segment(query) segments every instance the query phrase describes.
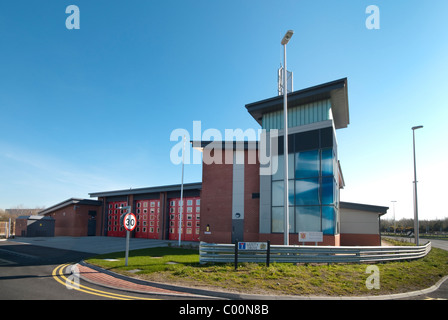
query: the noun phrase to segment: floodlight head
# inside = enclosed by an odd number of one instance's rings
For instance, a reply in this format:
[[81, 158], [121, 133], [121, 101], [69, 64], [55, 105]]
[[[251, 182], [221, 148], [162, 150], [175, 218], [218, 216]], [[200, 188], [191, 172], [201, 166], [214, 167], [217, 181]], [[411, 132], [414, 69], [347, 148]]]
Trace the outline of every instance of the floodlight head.
[[421, 125], [420, 126], [416, 126], [412, 127], [412, 130], [420, 129], [424, 127]]
[[294, 32], [293, 30], [288, 30], [284, 37], [283, 38], [281, 42], [282, 45], [286, 45], [288, 43], [292, 36]]

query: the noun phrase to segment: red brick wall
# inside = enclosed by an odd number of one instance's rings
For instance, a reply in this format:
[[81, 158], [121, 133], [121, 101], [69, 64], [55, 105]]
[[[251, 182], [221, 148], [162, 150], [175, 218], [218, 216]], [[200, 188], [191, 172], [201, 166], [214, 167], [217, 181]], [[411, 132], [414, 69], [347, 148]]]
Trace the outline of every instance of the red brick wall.
[[[259, 209], [260, 199], [258, 198], [253, 199], [252, 197], [253, 193], [260, 193], [260, 186], [259, 167], [258, 158], [255, 164], [249, 164], [249, 153], [254, 151], [245, 151], [244, 186], [245, 193], [244, 198], [244, 241], [259, 241]], [[250, 162], [253, 162], [252, 158]]]
[[[202, 185], [201, 200], [201, 228], [200, 240], [212, 243], [231, 243], [232, 213], [232, 194], [233, 164], [225, 164], [225, 152], [222, 152], [222, 164], [206, 164], [206, 160], [203, 161]], [[210, 229], [210, 234], [206, 234], [206, 229], [208, 225]], [[205, 152], [203, 157], [206, 157]]]
[[[216, 243], [230, 243], [232, 232], [232, 195], [233, 173], [233, 164], [225, 164], [225, 160], [234, 158], [230, 155], [226, 156], [223, 150], [222, 157], [222, 164], [209, 164], [203, 163], [202, 187], [201, 198], [201, 228], [200, 241]], [[251, 164], [248, 163], [248, 151], [245, 152], [244, 185], [244, 241], [258, 241], [259, 235], [259, 198], [253, 198], [253, 193], [259, 193], [259, 163]], [[208, 225], [210, 229], [210, 234], [205, 233]], [[233, 154], [233, 150], [228, 152]]]
[[380, 246], [381, 244], [381, 240], [380, 235], [376, 234], [349, 234], [345, 233], [347, 234], [341, 234], [341, 245], [344, 246]]
[[96, 233], [98, 236], [100, 227], [101, 222], [100, 222], [102, 210], [100, 206], [76, 205], [76, 211], [75, 209], [75, 205], [70, 205], [63, 208], [57, 210], [47, 215], [53, 217], [55, 220], [55, 236], [87, 236], [88, 226], [88, 221], [89, 217], [88, 214], [89, 210], [95, 211], [97, 212], [96, 221]]

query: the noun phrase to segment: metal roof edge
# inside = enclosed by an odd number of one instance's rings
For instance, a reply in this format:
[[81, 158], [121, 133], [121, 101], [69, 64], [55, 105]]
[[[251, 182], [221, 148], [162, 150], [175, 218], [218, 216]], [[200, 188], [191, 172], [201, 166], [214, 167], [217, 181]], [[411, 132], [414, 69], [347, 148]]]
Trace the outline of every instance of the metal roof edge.
[[354, 203], [341, 201], [340, 204], [340, 208], [345, 209], [349, 209], [367, 211], [373, 212], [382, 215], [386, 214], [389, 207], [380, 206], [367, 204]]
[[[179, 191], [181, 188], [181, 184], [177, 184], [175, 185], [170, 185], [150, 187], [141, 188], [133, 189], [126, 189], [109, 191], [89, 193], [90, 197], [119, 196], [124, 195], [135, 194], [156, 193], [160, 192]], [[202, 182], [198, 183], [188, 183], [184, 184], [184, 190], [202, 189]]]

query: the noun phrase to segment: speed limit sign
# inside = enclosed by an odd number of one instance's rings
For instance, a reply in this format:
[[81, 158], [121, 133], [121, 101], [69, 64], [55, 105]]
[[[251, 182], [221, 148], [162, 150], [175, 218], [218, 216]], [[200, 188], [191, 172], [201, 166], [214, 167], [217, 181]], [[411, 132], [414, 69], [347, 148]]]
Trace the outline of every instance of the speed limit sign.
[[137, 220], [135, 215], [133, 213], [129, 213], [127, 214], [126, 214], [123, 220], [124, 228], [128, 231], [133, 231], [135, 228], [137, 224]]

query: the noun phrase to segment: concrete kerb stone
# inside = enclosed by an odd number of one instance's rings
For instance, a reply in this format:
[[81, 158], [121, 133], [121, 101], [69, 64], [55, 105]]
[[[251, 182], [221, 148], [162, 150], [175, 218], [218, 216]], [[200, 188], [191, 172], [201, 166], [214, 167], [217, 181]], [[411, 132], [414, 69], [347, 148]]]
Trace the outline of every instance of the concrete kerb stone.
[[[267, 295], [238, 293], [234, 293], [218, 290], [210, 290], [200, 289], [182, 286], [171, 285], [143, 280], [125, 276], [87, 263], [82, 260], [79, 264], [118, 279], [126, 281], [128, 285], [125, 287], [112, 286], [92, 279], [81, 274], [81, 278], [87, 281], [100, 285], [117, 289], [142, 293], [159, 294], [163, 294], [161, 290], [166, 290], [166, 294], [171, 295], [173, 294], [188, 297], [188, 295], [199, 296], [218, 299], [241, 300], [387, 300], [404, 299], [428, 294], [437, 290], [448, 278], [448, 276], [443, 277], [434, 285], [428, 288], [411, 292], [383, 295], [359, 296], [341, 296], [337, 297], [327, 296], [307, 296], [285, 295]], [[145, 290], [138, 290], [132, 287], [134, 283], [145, 287]]]

